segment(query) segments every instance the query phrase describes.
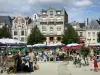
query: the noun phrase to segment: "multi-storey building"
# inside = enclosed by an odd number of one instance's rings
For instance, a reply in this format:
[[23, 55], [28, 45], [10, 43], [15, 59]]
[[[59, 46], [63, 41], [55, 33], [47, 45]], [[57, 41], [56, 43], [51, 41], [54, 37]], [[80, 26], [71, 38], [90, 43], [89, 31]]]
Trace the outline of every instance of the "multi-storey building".
[[[72, 25], [78, 33], [78, 34], [80, 38], [80, 40], [83, 40], [85, 42], [85, 44], [90, 44], [90, 43], [97, 43], [97, 39], [98, 37], [97, 37], [98, 32], [100, 32], [100, 26], [85, 26], [85, 24], [79, 23], [78, 22], [75, 22], [75, 21], [70, 24]], [[81, 27], [81, 24], [82, 24], [83, 27]], [[84, 26], [83, 25], [84, 25]]]
[[45, 43], [48, 44], [60, 42], [57, 40], [57, 38], [62, 36], [64, 32], [64, 27], [68, 22], [68, 15], [66, 11], [64, 10], [66, 9], [57, 10], [53, 8], [49, 8], [48, 10], [41, 10], [40, 14], [39, 15], [39, 28], [40, 30], [46, 38], [46, 39]]
[[31, 19], [29, 18], [25, 18], [20, 14], [14, 18], [12, 28], [12, 37], [15, 39], [21, 40], [21, 41], [26, 43], [27, 41], [28, 35], [29, 35], [32, 28], [33, 28], [33, 24]]

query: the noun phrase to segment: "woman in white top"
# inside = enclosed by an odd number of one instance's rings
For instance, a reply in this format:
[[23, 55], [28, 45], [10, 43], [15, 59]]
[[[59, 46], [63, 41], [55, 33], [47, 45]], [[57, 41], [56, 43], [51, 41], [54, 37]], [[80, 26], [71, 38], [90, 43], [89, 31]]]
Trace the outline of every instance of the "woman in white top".
[[89, 66], [91, 71], [94, 70], [94, 62], [92, 56], [90, 56]]

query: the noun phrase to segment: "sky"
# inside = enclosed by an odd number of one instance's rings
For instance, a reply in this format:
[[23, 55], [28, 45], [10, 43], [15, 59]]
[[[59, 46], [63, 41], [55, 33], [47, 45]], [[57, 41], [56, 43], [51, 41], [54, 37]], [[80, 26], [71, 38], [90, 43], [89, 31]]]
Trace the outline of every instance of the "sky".
[[34, 13], [38, 13], [39, 14], [42, 9], [47, 9], [51, 7], [54, 8], [52, 7], [59, 9], [65, 8], [65, 9], [68, 14], [69, 23], [73, 21], [82, 22], [86, 21], [86, 20], [88, 17], [90, 21], [92, 19], [96, 19], [100, 18], [100, 0], [0, 0], [0, 15], [13, 16], [17, 16], [18, 14], [22, 14], [23, 16], [27, 16], [31, 17]]

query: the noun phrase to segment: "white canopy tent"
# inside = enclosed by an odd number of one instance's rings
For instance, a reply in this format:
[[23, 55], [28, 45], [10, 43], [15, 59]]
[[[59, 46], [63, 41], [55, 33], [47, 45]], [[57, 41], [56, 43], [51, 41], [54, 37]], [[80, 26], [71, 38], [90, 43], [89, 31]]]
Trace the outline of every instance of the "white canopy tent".
[[33, 45], [27, 45], [27, 47], [33, 47]]
[[65, 44], [59, 43], [56, 43], [47, 45], [48, 46], [61, 46]]
[[88, 46], [100, 46], [100, 43], [95, 43], [93, 44], [88, 44]]
[[45, 47], [47, 45], [45, 44], [34, 44], [33, 47]]
[[19, 44], [23, 42], [20, 41], [15, 39], [3, 38], [4, 39], [0, 39], [0, 43], [7, 44]]
[[74, 46], [80, 46], [80, 44], [74, 43], [66, 45], [69, 47]]

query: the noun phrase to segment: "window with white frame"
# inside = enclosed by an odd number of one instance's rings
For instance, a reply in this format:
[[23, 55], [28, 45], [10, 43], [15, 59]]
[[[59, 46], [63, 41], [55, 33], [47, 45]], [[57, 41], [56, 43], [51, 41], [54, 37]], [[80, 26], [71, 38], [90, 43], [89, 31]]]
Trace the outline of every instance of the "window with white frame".
[[24, 35], [24, 31], [21, 31], [21, 35]]
[[88, 37], [91, 37], [91, 33], [89, 31], [88, 33]]
[[16, 37], [13, 38], [18, 40], [18, 38]]
[[50, 26], [50, 31], [53, 31], [53, 26]]
[[24, 41], [24, 37], [21, 37], [21, 41]]
[[61, 13], [61, 11], [57, 11], [57, 14], [60, 15]]
[[17, 35], [17, 31], [14, 31], [14, 35]]
[[21, 24], [21, 20], [22, 22], [21, 17], [18, 18], [19, 24]]
[[57, 31], [61, 31], [61, 26], [58, 26], [57, 29]]
[[43, 15], [48, 14], [46, 12], [42, 12]]
[[93, 37], [95, 37], [95, 32], [92, 32]]
[[83, 32], [80, 32], [80, 37], [83, 37]]
[[52, 11], [50, 11], [50, 15], [53, 15], [55, 13]]
[[46, 31], [46, 26], [42, 26], [42, 31]]

